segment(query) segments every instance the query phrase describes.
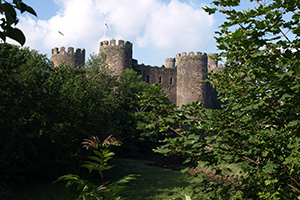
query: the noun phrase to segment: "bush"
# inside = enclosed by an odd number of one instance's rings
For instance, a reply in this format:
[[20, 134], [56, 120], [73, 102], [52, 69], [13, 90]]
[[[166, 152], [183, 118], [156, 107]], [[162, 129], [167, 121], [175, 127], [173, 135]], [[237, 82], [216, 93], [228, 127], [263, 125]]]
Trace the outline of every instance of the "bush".
[[225, 63], [223, 71], [209, 74], [211, 83], [217, 90], [224, 104], [222, 110], [203, 109], [201, 103], [197, 102], [175, 109], [173, 107], [157, 101], [156, 97], [150, 99], [143, 95], [141, 103], [149, 110], [143, 114], [148, 123], [147, 129], [165, 136], [164, 144], [157, 150], [167, 155], [180, 155], [186, 158], [186, 162], [190, 163], [191, 167], [196, 167], [200, 161], [217, 175], [223, 177], [228, 177], [232, 175], [232, 165], [240, 167], [239, 177], [233, 183], [214, 181], [202, 173], [198, 174], [204, 179], [195, 186], [195, 191], [204, 195], [206, 199], [300, 199], [300, 178], [299, 174], [300, 164], [299, 154], [300, 146], [300, 122], [299, 117], [300, 109], [300, 74], [299, 65], [300, 53], [299, 49], [300, 17], [299, 1], [253, 1], [248, 10], [241, 10], [240, 1], [227, 1], [219, 0], [213, 2], [214, 8], [204, 8], [211, 14], [217, 12], [226, 15], [226, 21], [221, 25], [216, 38], [219, 48], [222, 52], [219, 59], [224, 58]]
[[135, 131], [136, 123], [133, 113], [137, 106], [137, 93], [147, 87], [146, 83], [140, 82], [140, 78], [134, 72], [129, 70], [117, 80], [105, 66], [99, 68], [100, 61], [93, 56], [89, 62], [89, 67], [61, 66], [52, 69], [51, 63], [44, 55], [40, 55], [35, 51], [7, 44], [0, 44], [0, 100], [0, 139], [1, 151], [0, 160], [1, 164], [0, 169], [3, 173], [1, 174], [0, 181], [16, 182], [28, 177], [56, 177], [60, 174], [77, 170], [81, 157], [80, 142], [91, 135], [97, 136], [103, 140], [113, 133], [125, 143], [125, 149], [136, 149], [138, 135]]

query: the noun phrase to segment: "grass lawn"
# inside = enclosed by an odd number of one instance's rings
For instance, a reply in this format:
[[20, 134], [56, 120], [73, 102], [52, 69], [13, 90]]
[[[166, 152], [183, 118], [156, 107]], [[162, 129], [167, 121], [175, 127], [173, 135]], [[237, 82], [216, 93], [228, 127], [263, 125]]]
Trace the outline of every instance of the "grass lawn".
[[[120, 194], [124, 199], [133, 200], [143, 200], [176, 199], [183, 199], [187, 191], [184, 190], [189, 184], [198, 180], [196, 178], [178, 171], [149, 165], [149, 158], [144, 158], [142, 157], [138, 159], [118, 158], [114, 158], [113, 161], [116, 166], [106, 173], [104, 176], [109, 177], [110, 180], [116, 180], [128, 174], [139, 174], [140, 176], [135, 180], [127, 184], [126, 190], [122, 191]], [[33, 184], [27, 186], [21, 187], [21, 189], [14, 191], [8, 200], [73, 200], [76, 196], [75, 188], [65, 188], [65, 182], [61, 182], [53, 184], [51, 183]]]
[[65, 183], [62, 183], [64, 182], [54, 184], [45, 182], [46, 183], [34, 183], [29, 185], [25, 185], [20, 189], [15, 190], [17, 191], [13, 191], [13, 194], [7, 199], [10, 200], [72, 200], [76, 199], [76, 193], [75, 188], [65, 188]]
[[184, 174], [179, 171], [172, 170], [159, 167], [150, 166], [146, 164], [144, 160], [121, 159], [118, 166], [115, 167], [113, 172], [117, 174], [121, 173], [132, 174], [137, 174], [142, 175], [135, 180], [129, 183], [124, 191], [121, 192], [121, 196], [125, 199], [145, 200], [170, 199], [175, 199], [178, 197], [184, 197], [185, 193], [184, 188], [188, 186], [191, 183], [198, 179], [186, 174]]

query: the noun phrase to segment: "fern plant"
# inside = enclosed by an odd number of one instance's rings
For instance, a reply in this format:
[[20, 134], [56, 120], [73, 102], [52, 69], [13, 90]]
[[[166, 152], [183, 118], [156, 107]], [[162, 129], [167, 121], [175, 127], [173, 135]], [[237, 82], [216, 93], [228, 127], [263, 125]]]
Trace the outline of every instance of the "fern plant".
[[82, 142], [83, 146], [87, 150], [92, 150], [94, 155], [92, 156], [88, 156], [89, 160], [85, 162], [82, 166], [88, 169], [90, 173], [93, 171], [97, 171], [99, 174], [101, 180], [101, 184], [99, 185], [83, 179], [80, 176], [72, 174], [64, 175], [58, 178], [55, 182], [62, 181], [67, 181], [66, 187], [69, 187], [73, 185], [77, 185], [77, 189], [80, 193], [77, 199], [83, 199], [81, 200], [91, 199], [102, 200], [109, 199], [113, 199], [118, 200], [122, 197], [117, 196], [118, 192], [124, 189], [124, 185], [130, 181], [136, 178], [136, 175], [131, 174], [126, 176], [115, 182], [104, 182], [104, 177], [103, 172], [112, 168], [114, 166], [108, 164], [108, 161], [112, 159], [115, 153], [111, 151], [110, 146], [120, 146], [122, 143], [110, 135], [102, 143], [97, 136], [93, 136], [88, 139], [86, 139]]

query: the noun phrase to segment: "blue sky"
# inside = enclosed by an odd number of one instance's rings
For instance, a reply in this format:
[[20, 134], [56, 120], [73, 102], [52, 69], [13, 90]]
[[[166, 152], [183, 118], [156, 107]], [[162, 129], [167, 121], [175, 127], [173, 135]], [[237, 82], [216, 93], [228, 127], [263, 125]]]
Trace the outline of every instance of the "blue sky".
[[[38, 15], [38, 18], [28, 15], [20, 15], [20, 20], [18, 27], [22, 29], [25, 34], [27, 40], [25, 45], [51, 57], [51, 48], [65, 46], [63, 47], [86, 48], [87, 56], [91, 53], [99, 53], [99, 41], [114, 39], [118, 40], [121, 39], [132, 42], [134, 50], [133, 57], [141, 63], [152, 65], [160, 66], [164, 64], [166, 58], [171, 57], [175, 57], [177, 53], [188, 52], [201, 52], [212, 53], [217, 51], [214, 39], [214, 32], [221, 23], [221, 19], [215, 16], [210, 16], [202, 10], [202, 6], [209, 5], [210, 1], [190, 0], [83, 0], [25, 0], [24, 2], [34, 8]], [[62, 32], [64, 36], [60, 35], [58, 31]], [[108, 28], [104, 25], [108, 23]]]

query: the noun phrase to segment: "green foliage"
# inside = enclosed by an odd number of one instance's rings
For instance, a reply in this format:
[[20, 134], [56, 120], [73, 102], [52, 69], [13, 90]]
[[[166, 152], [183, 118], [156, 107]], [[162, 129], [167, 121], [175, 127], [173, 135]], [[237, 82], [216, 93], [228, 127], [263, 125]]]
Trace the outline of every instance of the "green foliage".
[[[113, 122], [110, 127], [110, 131], [104, 136], [108, 136], [108, 134], [114, 134], [118, 138], [124, 142], [124, 144], [121, 149], [118, 153], [127, 155], [131, 154], [135, 154], [142, 149], [146, 149], [144, 145], [140, 143], [140, 131], [136, 131], [137, 124], [137, 120], [134, 112], [139, 109], [138, 98], [138, 94], [147, 90], [150, 85], [140, 80], [142, 76], [137, 74], [134, 70], [126, 69], [124, 73], [118, 77], [111, 76], [112, 72], [106, 64], [105, 62], [106, 58], [106, 54], [92, 54], [86, 64], [86, 67], [88, 71], [88, 75], [95, 81], [94, 85], [97, 85], [97, 82], [100, 82], [102, 88], [104, 87], [113, 89], [113, 92], [105, 95], [109, 100], [105, 101], [109, 104], [109, 111], [105, 114], [114, 120], [106, 121], [107, 124], [102, 125], [107, 127], [110, 122]], [[111, 78], [104, 82], [106, 76]], [[104, 94], [103, 92], [100, 94]]]
[[137, 129], [143, 130], [140, 136], [141, 141], [149, 140], [155, 144], [157, 144], [158, 140], [161, 139], [160, 132], [165, 131], [161, 129], [167, 130], [170, 127], [165, 126], [167, 121], [170, 122], [171, 116], [168, 115], [175, 109], [175, 105], [172, 105], [167, 95], [163, 93], [161, 84], [154, 83], [156, 84], [151, 85], [148, 90], [139, 94], [140, 102], [140, 107], [137, 113], [136, 111], [136, 116], [139, 120]]
[[102, 54], [98, 54], [92, 53], [94, 54], [91, 54], [88, 60], [85, 65], [87, 69], [88, 68], [96, 69], [97, 68], [103, 70], [107, 70], [109, 71], [107, 64], [105, 63], [106, 59], [106, 54], [100, 53]]
[[119, 100], [118, 114], [116, 117], [118, 122], [119, 132], [118, 138], [120, 138], [124, 143], [124, 147], [127, 153], [135, 154], [138, 150], [142, 149], [146, 149], [140, 142], [139, 138], [141, 133], [136, 129], [137, 125], [137, 121], [135, 113], [139, 108], [138, 100], [138, 94], [141, 92], [146, 91], [149, 86], [150, 85], [140, 80], [142, 77], [132, 70], [126, 69], [124, 74], [120, 75], [119, 80], [118, 86], [116, 89], [116, 94]]
[[[144, 146], [140, 145], [139, 136], [140, 132], [136, 130], [137, 125], [137, 121], [135, 117], [135, 112], [139, 107], [137, 94], [140, 92], [146, 91], [149, 86], [150, 85], [140, 80], [142, 77], [132, 70], [126, 69], [124, 73], [118, 77], [111, 76], [112, 72], [105, 63], [106, 58], [104, 54], [93, 54], [87, 62], [86, 66], [88, 71], [88, 75], [96, 82], [91, 83], [96, 86], [99, 81], [102, 88], [110, 88], [114, 90], [110, 94], [106, 94], [102, 92], [99, 94], [104, 94], [107, 98], [106, 104], [110, 104], [109, 109], [106, 113], [107, 118], [113, 119], [109, 121], [105, 121], [104, 127], [110, 127], [105, 136], [108, 136], [108, 134], [113, 134], [117, 137], [124, 142], [124, 144], [121, 149], [119, 153], [128, 155], [129, 154], [134, 154]], [[106, 77], [111, 77], [108, 79], [104, 78]], [[113, 124], [109, 125], [111, 121]]]
[[0, 32], [0, 38], [5, 42], [7, 37], [8, 37], [16, 41], [22, 45], [24, 45], [25, 41], [25, 37], [21, 30], [17, 28], [13, 27], [18, 23], [17, 13], [16, 10], [20, 11], [22, 13], [27, 12], [35, 16], [37, 16], [36, 12], [29, 6], [22, 2], [22, 0], [12, 0], [14, 1], [10, 3], [6, 1], [0, 1], [0, 14], [3, 15], [1, 19], [0, 18], [1, 22], [0, 26], [2, 30]]
[[110, 134], [114, 133], [116, 129], [114, 125], [115, 123], [114, 116], [116, 113], [115, 105], [118, 105], [118, 101], [114, 99], [115, 95], [113, 89], [116, 84], [116, 79], [105, 72], [99, 71], [92, 73], [89, 69], [73, 67], [67, 67], [61, 66], [51, 70], [50, 75], [45, 84], [45, 89], [48, 93], [44, 97], [43, 107], [47, 109], [44, 114], [46, 118], [45, 125], [42, 130], [43, 135], [41, 135], [35, 146], [44, 150], [42, 154], [45, 159], [40, 159], [34, 163], [44, 162], [47, 165], [52, 166], [53, 171], [62, 172], [67, 170], [76, 169], [80, 158], [80, 150], [79, 146], [80, 142], [90, 134], [97, 135], [101, 138], [105, 138]]
[[115, 155], [114, 153], [110, 151], [109, 146], [113, 145], [116, 146], [120, 146], [121, 142], [117, 140], [111, 135], [110, 135], [101, 143], [98, 137], [92, 137], [89, 139], [85, 139], [85, 142], [83, 142], [84, 146], [87, 150], [92, 148], [94, 153], [97, 156], [89, 156], [90, 160], [92, 160], [93, 161], [88, 161], [82, 166], [89, 169], [90, 173], [94, 170], [98, 171], [100, 175], [101, 179], [103, 179], [103, 171], [107, 170], [113, 167], [113, 166], [108, 165], [108, 161]]
[[116, 182], [108, 183], [110, 182], [104, 182], [103, 172], [112, 168], [113, 166], [109, 165], [108, 162], [115, 154], [109, 150], [111, 145], [120, 146], [122, 143], [111, 136], [107, 137], [102, 143], [98, 137], [93, 136], [89, 139], [85, 139], [85, 142], [82, 143], [87, 150], [92, 148], [94, 155], [88, 157], [90, 161], [86, 161], [86, 163], [82, 166], [86, 168], [91, 172], [95, 170], [99, 173], [101, 180], [101, 184], [100, 186], [96, 184], [92, 183], [87, 180], [82, 179], [77, 175], [70, 174], [59, 177], [55, 182], [65, 180], [67, 181], [66, 187], [69, 187], [75, 184], [77, 185], [77, 189], [80, 193], [77, 199], [83, 199], [83, 200], [91, 198], [99, 200], [106, 199], [121, 199], [121, 197], [117, 196], [117, 193], [124, 189], [124, 185], [130, 181], [135, 179], [136, 175], [128, 175], [122, 178]]
[[[219, 48], [222, 52], [219, 59], [224, 58], [225, 64], [223, 71], [209, 74], [211, 83], [217, 90], [224, 104], [222, 110], [216, 110], [202, 109], [200, 104], [196, 102], [173, 111], [169, 105], [157, 104], [155, 97], [151, 99], [143, 97], [141, 105], [149, 105], [149, 110], [144, 115], [148, 121], [148, 128], [165, 136], [164, 145], [157, 150], [167, 155], [180, 155], [186, 158], [186, 162], [195, 167], [202, 161], [215, 172], [217, 176], [225, 177], [217, 181], [210, 178], [201, 173], [198, 175], [203, 177], [203, 181], [196, 186], [194, 190], [198, 193], [206, 195], [205, 199], [297, 199], [300, 195], [300, 178], [299, 173], [300, 161], [299, 153], [300, 129], [299, 108], [300, 100], [299, 63], [300, 57], [299, 44], [299, 16], [300, 12], [299, 1], [249, 1], [254, 5], [247, 10], [240, 10], [240, 1], [221, 1], [213, 1], [215, 8], [204, 8], [207, 12], [212, 13], [219, 12], [227, 17], [225, 22], [221, 25], [216, 38]], [[231, 177], [231, 164], [238, 165], [241, 170], [239, 177]], [[156, 106], [150, 109], [152, 105]]]
[[[125, 190], [121, 190], [118, 195], [125, 199], [143, 200], [174, 199], [182, 200], [182, 197], [193, 194], [186, 187], [190, 184], [197, 181], [198, 179], [187, 174], [183, 174], [178, 171], [149, 165], [149, 163], [162, 157], [161, 156], [150, 154], [142, 154], [138, 157], [130, 158], [123, 158], [115, 157], [109, 162], [115, 166], [113, 168], [105, 172], [105, 176], [107, 180], [118, 180], [126, 175], [132, 173], [141, 175], [135, 180], [124, 186], [126, 186]], [[47, 200], [51, 199], [60, 200], [73, 200], [77, 198], [79, 194], [76, 190], [76, 184], [65, 189], [66, 181], [60, 181], [54, 184], [46, 182], [31, 183], [24, 185], [19, 185], [19, 189], [15, 187], [11, 196], [6, 199], [9, 200], [22, 200], [26, 199], [35, 200]], [[95, 175], [94, 177], [99, 180], [99, 176]], [[87, 153], [93, 153], [90, 151], [84, 151]], [[93, 182], [97, 182], [93, 179], [92, 177]]]
[[[14, 183], [29, 177], [43, 177], [50, 178], [71, 170], [77, 172], [81, 153], [80, 142], [91, 134], [103, 139], [114, 133], [124, 141], [129, 143], [121, 150], [128, 149], [137, 150], [139, 132], [135, 131], [136, 123], [133, 113], [137, 106], [137, 93], [145, 87], [145, 83], [139, 82], [140, 78], [131, 71], [127, 71], [124, 76], [119, 78], [112, 76], [109, 70], [105, 66], [99, 67], [97, 59], [92, 60], [90, 66], [86, 68], [79, 68], [72, 66], [61, 66], [52, 68], [51, 63], [44, 55], [40, 55], [35, 51], [3, 43], [0, 47], [0, 125], [0, 155], [1, 169], [0, 182]], [[127, 154], [129, 152], [121, 151]]]
[[[35, 145], [35, 139], [39, 138], [43, 133], [42, 128], [46, 119], [44, 115], [45, 109], [43, 105], [44, 103], [46, 92], [44, 88], [45, 81], [49, 78], [51, 67], [49, 60], [44, 55], [40, 55], [35, 51], [31, 51], [27, 48], [23, 49], [5, 43], [0, 45], [0, 111], [0, 143], [1, 149], [0, 160], [1, 164], [0, 169], [2, 171], [0, 179], [8, 179], [12, 180], [17, 177], [19, 173], [33, 166], [27, 163], [38, 154], [38, 150]], [[31, 155], [30, 159], [27, 155]]]

